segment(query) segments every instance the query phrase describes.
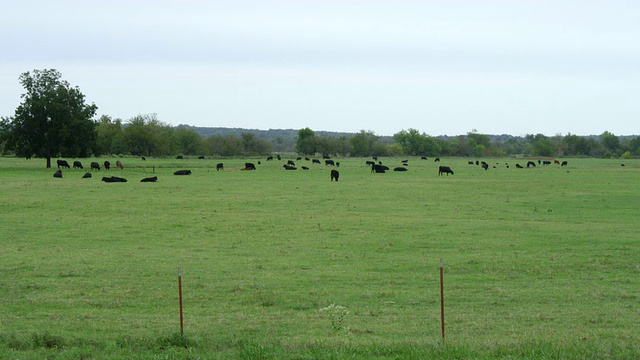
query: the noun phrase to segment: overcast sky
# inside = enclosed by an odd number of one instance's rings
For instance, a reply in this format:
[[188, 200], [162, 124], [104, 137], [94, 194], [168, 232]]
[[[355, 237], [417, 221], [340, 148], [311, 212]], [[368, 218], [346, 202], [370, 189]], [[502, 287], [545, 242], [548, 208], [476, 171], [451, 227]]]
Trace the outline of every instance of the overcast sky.
[[24, 91], [18, 81], [19, 74], [36, 69], [56, 68], [72, 86], [77, 86], [98, 108], [98, 114], [127, 120], [139, 114], [154, 114], [166, 124], [255, 129], [302, 129], [348, 132], [371, 131], [379, 135], [391, 135], [411, 128], [433, 136], [465, 134], [473, 130], [487, 134], [597, 135], [609, 130], [617, 135], [640, 135], [640, 1], [634, 0], [387, 0], [241, 0], [225, 1], [185, 0], [67, 1], [7, 0], [0, 5], [0, 116], [12, 116]]

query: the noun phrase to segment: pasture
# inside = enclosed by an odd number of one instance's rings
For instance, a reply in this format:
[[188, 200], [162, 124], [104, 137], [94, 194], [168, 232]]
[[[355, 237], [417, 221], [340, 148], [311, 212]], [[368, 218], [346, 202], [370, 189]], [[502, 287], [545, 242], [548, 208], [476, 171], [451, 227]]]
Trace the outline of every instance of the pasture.
[[[640, 194], [640, 161], [589, 159], [569, 159], [566, 168], [555, 165], [516, 169], [515, 163], [526, 164], [526, 159], [484, 159], [492, 166], [486, 171], [462, 158], [442, 158], [439, 163], [410, 156], [406, 172], [371, 173], [363, 158], [340, 159], [340, 181], [330, 181], [330, 166], [295, 161], [311, 169], [287, 171], [282, 168], [287, 159], [159, 159], [119, 158], [83, 159], [85, 170], [63, 169], [63, 178], [53, 178], [54, 169], [44, 169], [44, 160], [0, 157], [0, 358], [261, 358], [332, 359], [461, 358], [640, 358], [640, 241], [638, 237]], [[81, 179], [91, 161], [122, 160], [125, 169], [93, 171], [93, 178]], [[439, 269], [440, 258], [444, 261], [446, 339], [441, 339]], [[177, 279], [181, 266], [184, 303], [184, 336], [180, 336]], [[113, 175], [128, 179], [127, 183], [104, 183], [100, 178]], [[438, 165], [451, 166], [456, 175], [438, 176]], [[333, 315], [324, 310], [334, 304], [344, 307], [345, 313]], [[389, 167], [401, 166], [400, 158], [380, 158]], [[256, 171], [242, 171], [245, 162], [259, 163]], [[173, 176], [174, 170], [191, 169], [189, 176]], [[156, 175], [159, 181], [141, 184], [140, 179]], [[215, 171], [218, 162], [224, 162], [224, 171]]]

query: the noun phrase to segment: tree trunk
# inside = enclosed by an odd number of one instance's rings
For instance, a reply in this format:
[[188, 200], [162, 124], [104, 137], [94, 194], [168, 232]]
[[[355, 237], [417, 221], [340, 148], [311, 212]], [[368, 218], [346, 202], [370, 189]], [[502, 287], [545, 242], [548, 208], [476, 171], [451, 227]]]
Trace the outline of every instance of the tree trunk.
[[46, 162], [46, 168], [51, 168], [51, 157], [47, 157]]

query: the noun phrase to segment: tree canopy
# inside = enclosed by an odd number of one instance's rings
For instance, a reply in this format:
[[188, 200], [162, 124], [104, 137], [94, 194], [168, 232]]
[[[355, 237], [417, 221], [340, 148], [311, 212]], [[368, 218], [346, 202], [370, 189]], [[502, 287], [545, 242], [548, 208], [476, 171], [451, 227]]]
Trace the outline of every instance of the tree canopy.
[[93, 104], [89, 105], [85, 103], [85, 97], [78, 87], [72, 87], [68, 82], [61, 79], [61, 73], [54, 69], [46, 69], [22, 73], [19, 78], [20, 83], [27, 91], [21, 96], [23, 100], [16, 110], [13, 117], [2, 119], [2, 134], [5, 150], [14, 151], [17, 156], [29, 158], [34, 157], [45, 158], [47, 162], [47, 168], [51, 167], [51, 158], [60, 156], [79, 157], [87, 157], [95, 146], [96, 138], [95, 124], [92, 120], [98, 108]]

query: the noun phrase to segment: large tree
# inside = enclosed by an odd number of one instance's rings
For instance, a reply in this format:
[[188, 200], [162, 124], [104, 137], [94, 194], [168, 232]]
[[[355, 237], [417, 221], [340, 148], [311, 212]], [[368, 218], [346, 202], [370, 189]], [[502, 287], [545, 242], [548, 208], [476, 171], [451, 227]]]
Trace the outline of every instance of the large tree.
[[97, 107], [93, 104], [89, 105], [85, 103], [85, 97], [80, 91], [78, 87], [72, 87], [67, 81], [61, 80], [61, 73], [54, 69], [46, 69], [22, 73], [18, 79], [27, 92], [21, 95], [23, 101], [17, 108], [13, 117], [2, 119], [2, 127], [6, 150], [14, 151], [17, 156], [29, 158], [34, 157], [45, 158], [47, 168], [51, 168], [51, 158], [60, 156], [69, 157], [87, 157], [95, 146], [96, 136], [95, 124], [92, 119], [96, 115]]

